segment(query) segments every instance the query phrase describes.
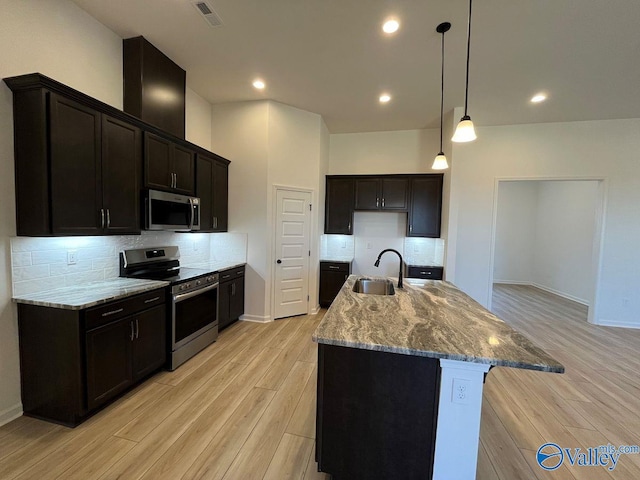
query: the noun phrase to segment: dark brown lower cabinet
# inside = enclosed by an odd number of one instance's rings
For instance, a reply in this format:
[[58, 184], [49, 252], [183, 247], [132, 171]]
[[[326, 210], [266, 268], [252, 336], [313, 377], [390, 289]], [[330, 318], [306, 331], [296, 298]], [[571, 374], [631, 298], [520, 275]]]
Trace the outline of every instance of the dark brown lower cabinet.
[[320, 278], [319, 301], [320, 306], [328, 308], [335, 298], [351, 272], [351, 262], [320, 261]]
[[408, 278], [415, 278], [437, 280], [442, 280], [444, 270], [442, 266], [425, 266], [407, 265], [405, 271], [405, 276]]
[[238, 320], [240, 316], [244, 313], [245, 287], [245, 266], [241, 266], [219, 272], [219, 277], [220, 281], [219, 288], [218, 321], [219, 322], [218, 329], [221, 330]]
[[21, 371], [21, 387], [23, 410], [26, 415], [74, 427], [121, 393], [161, 367], [165, 363], [167, 350], [166, 323], [166, 291], [162, 289], [148, 292], [88, 309], [70, 310], [22, 304], [18, 305]]
[[316, 420], [316, 460], [320, 471], [330, 474], [333, 480], [385, 480], [389, 479], [422, 480], [432, 478], [440, 371], [438, 359], [319, 344], [318, 355], [317, 411]]

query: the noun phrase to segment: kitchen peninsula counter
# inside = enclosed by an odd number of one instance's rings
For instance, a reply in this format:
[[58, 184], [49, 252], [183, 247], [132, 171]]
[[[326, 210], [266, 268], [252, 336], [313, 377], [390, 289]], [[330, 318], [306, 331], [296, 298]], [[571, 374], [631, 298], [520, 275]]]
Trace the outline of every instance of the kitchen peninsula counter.
[[318, 344], [318, 371], [316, 429], [316, 459], [320, 471], [331, 474], [334, 479], [364, 480], [390, 478], [451, 480], [475, 480], [482, 405], [483, 386], [490, 367], [507, 367], [562, 373], [564, 367], [521, 334], [473, 300], [454, 285], [446, 281], [405, 279], [403, 289], [395, 288], [395, 295], [356, 294], [352, 289], [359, 276], [350, 275], [312, 336]]

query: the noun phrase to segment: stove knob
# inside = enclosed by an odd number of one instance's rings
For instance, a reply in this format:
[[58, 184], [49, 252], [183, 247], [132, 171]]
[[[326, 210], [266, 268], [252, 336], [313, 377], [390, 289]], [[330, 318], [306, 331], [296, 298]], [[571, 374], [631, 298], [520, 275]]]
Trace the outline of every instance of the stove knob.
[[185, 289], [185, 285], [180, 285], [179, 288], [181, 291]]
[[202, 285], [200, 284], [202, 283], [201, 280], [197, 280], [196, 282], [196, 286]]

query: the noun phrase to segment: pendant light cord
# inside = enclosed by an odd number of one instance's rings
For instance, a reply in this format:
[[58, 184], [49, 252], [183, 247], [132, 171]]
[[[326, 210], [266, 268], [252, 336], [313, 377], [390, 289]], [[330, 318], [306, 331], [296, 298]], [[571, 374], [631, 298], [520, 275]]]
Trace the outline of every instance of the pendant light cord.
[[467, 117], [468, 103], [468, 98], [469, 76], [469, 70], [470, 48], [471, 26], [472, 2], [472, 0], [469, 0], [469, 11], [468, 24], [467, 47], [466, 72], [465, 98], [465, 105], [464, 116]]
[[444, 64], [445, 46], [444, 42], [445, 32], [442, 32], [441, 53], [441, 97], [440, 120], [440, 152], [443, 152], [443, 115], [444, 93]]

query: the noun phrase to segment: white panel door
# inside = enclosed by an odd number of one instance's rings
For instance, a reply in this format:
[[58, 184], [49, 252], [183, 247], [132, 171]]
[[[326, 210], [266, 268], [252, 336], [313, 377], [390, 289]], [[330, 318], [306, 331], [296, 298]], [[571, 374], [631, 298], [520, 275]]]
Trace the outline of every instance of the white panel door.
[[277, 210], [276, 219], [275, 255], [276, 261], [275, 270], [275, 301], [274, 318], [281, 318], [308, 313], [309, 267], [310, 237], [310, 216], [311, 193], [278, 189], [276, 196], [276, 206]]

